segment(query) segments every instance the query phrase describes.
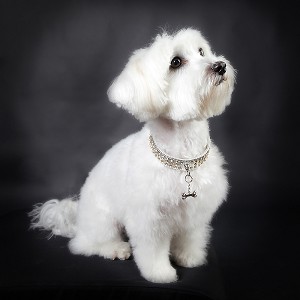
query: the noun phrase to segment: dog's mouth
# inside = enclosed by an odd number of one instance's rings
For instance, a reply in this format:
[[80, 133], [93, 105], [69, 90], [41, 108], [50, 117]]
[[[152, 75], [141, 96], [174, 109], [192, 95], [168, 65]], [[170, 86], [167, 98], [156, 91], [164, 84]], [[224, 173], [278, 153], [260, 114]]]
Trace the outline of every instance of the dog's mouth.
[[216, 75], [215, 77], [214, 84], [215, 86], [219, 86], [222, 82], [226, 81], [228, 79], [223, 75]]
[[211, 85], [215, 86], [219, 86], [220, 85], [227, 80], [227, 76], [223, 75], [224, 74], [220, 75], [215, 73], [211, 73], [211, 71], [209, 75], [209, 80], [211, 84]]

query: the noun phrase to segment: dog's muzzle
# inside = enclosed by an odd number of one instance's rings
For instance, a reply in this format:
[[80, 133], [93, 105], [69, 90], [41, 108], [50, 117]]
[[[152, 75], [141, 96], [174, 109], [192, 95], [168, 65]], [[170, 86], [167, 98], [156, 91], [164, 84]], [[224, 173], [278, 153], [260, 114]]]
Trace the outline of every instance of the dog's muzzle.
[[211, 69], [216, 73], [221, 76], [225, 74], [226, 70], [226, 63], [222, 61], [218, 61], [216, 62], [211, 65]]

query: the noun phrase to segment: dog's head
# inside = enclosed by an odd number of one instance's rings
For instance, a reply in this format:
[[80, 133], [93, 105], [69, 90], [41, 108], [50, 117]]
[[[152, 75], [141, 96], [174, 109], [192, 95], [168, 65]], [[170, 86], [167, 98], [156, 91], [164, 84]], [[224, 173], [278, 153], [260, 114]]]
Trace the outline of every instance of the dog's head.
[[235, 80], [235, 71], [227, 60], [221, 56], [217, 56], [212, 52], [208, 43], [198, 31], [193, 29], [183, 29], [171, 36], [166, 33], [158, 35], [149, 47], [135, 51], [122, 72], [114, 81], [108, 91], [110, 101], [127, 110], [140, 120], [145, 121], [156, 118], [160, 116], [177, 121], [196, 119], [205, 119], [223, 112], [225, 108], [230, 102]]

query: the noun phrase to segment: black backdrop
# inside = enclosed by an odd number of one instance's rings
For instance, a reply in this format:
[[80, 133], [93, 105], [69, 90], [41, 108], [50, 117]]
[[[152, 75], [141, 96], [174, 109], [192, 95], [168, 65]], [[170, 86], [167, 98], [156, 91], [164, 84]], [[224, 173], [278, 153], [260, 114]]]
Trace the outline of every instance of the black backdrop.
[[211, 120], [211, 136], [223, 153], [227, 161], [231, 188], [227, 203], [223, 205], [215, 218], [213, 239], [220, 262], [229, 299], [295, 299], [298, 269], [299, 207], [298, 201], [299, 179], [296, 167], [299, 162], [297, 147], [297, 111], [299, 68], [296, 45], [299, 38], [296, 10], [287, 0], [276, 3], [265, 1], [127, 1], [2, 1], [0, 5], [0, 129], [1, 138], [0, 159], [0, 213], [4, 214], [15, 209], [30, 209], [32, 204], [52, 198], [60, 198], [78, 193], [89, 171], [109, 148], [120, 139], [139, 129], [142, 125], [126, 113], [118, 109], [107, 100], [106, 91], [111, 81], [122, 69], [132, 51], [146, 45], [163, 27], [171, 31], [190, 26], [200, 29], [210, 42], [214, 51], [227, 57], [238, 71], [237, 82], [231, 105], [224, 114]]

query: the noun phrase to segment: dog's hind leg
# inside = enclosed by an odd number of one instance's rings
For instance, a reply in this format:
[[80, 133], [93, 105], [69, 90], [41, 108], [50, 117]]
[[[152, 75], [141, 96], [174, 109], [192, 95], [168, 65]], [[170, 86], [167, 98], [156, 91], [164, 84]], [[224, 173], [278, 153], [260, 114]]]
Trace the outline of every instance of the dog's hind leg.
[[113, 260], [117, 258], [123, 260], [127, 259], [131, 256], [131, 251], [129, 243], [118, 239], [101, 241], [97, 240], [93, 240], [89, 239], [86, 235], [81, 235], [79, 234], [69, 242], [69, 247], [70, 251], [74, 254], [79, 254], [87, 256], [98, 255]]
[[128, 259], [131, 254], [130, 244], [122, 240], [121, 228], [117, 221], [113, 216], [111, 209], [110, 209], [104, 205], [96, 205], [95, 199], [91, 201], [83, 202], [78, 211], [78, 224], [76, 236], [69, 242], [69, 249], [74, 254], [80, 254], [88, 256], [97, 255], [110, 259]]

